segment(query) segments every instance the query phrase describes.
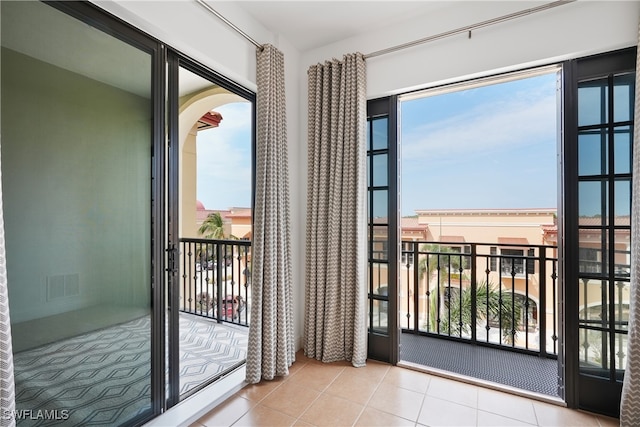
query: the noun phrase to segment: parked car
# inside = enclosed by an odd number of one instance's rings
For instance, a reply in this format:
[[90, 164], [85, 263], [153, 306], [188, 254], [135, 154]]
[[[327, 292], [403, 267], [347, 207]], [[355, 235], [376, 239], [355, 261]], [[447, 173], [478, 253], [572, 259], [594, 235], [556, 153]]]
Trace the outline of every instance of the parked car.
[[237, 320], [242, 312], [246, 308], [246, 303], [241, 296], [235, 296], [227, 295], [222, 302], [222, 313], [221, 317], [226, 320]]

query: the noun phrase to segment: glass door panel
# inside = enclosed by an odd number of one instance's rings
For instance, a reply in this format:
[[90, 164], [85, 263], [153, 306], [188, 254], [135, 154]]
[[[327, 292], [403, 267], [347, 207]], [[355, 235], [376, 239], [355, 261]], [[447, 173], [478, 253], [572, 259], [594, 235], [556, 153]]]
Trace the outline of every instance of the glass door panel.
[[173, 249], [172, 272], [168, 290], [169, 299], [166, 306], [170, 342], [169, 357], [169, 406], [187, 397], [245, 363], [248, 337], [250, 290], [252, 209], [252, 126], [253, 106], [250, 100], [224, 87], [207, 70], [173, 53], [170, 57], [170, 81], [176, 84], [170, 102], [171, 119], [170, 170], [171, 181], [169, 197], [171, 224], [170, 245]]
[[152, 86], [153, 55], [41, 2], [1, 2], [2, 60], [1, 79], [2, 179], [17, 410], [55, 410], [51, 416], [69, 425], [119, 425], [149, 416], [153, 410], [151, 375], [152, 364], [151, 274], [153, 105]]
[[577, 394], [579, 408], [617, 416], [622, 382], [627, 359], [626, 350], [630, 279], [630, 254], [631, 170], [634, 93], [635, 89], [634, 52], [630, 51], [577, 62], [577, 176], [576, 231], [578, 251], [577, 292], [578, 316], [576, 350], [578, 363]]

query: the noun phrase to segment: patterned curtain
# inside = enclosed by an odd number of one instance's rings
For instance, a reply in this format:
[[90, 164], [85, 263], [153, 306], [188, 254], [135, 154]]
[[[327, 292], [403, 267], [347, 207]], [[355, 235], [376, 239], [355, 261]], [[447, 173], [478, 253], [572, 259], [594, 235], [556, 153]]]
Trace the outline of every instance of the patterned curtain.
[[290, 365], [295, 361], [295, 349], [293, 325], [289, 206], [289, 189], [284, 77], [284, 55], [271, 44], [257, 50], [257, 130], [256, 153], [256, 183], [252, 250], [251, 295], [251, 313], [246, 370], [246, 380], [250, 383], [256, 383], [263, 379], [271, 380], [276, 376], [288, 375]]
[[11, 415], [15, 409], [15, 392], [13, 363], [12, 340], [9, 311], [9, 301], [7, 280], [4, 229], [2, 201], [2, 191], [0, 185], [0, 426], [15, 426], [15, 418]]
[[348, 360], [355, 366], [364, 366], [366, 359], [365, 287], [366, 245], [366, 85], [366, 69], [364, 57], [360, 53], [345, 55], [342, 61], [334, 60], [312, 66], [308, 69], [308, 165], [305, 310], [305, 355], [325, 362]]
[[[627, 362], [623, 385], [620, 413], [620, 427], [640, 426], [640, 309], [637, 305], [640, 301], [640, 153], [638, 149], [640, 141], [640, 45], [636, 63], [635, 105], [634, 128], [633, 161], [631, 231], [631, 261], [630, 304], [627, 351]], [[640, 40], [640, 28], [639, 30], [639, 42]]]

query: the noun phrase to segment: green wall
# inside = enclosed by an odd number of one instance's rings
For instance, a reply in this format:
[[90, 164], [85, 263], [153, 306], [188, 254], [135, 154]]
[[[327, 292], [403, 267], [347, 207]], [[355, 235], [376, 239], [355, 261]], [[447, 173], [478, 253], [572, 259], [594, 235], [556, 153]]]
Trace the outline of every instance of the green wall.
[[[12, 323], [24, 321], [94, 306], [122, 305], [148, 307], [150, 299], [150, 273], [151, 109], [150, 100], [7, 49], [3, 47], [1, 76], [2, 144], [2, 177], [10, 308]], [[79, 295], [48, 299], [47, 282], [53, 276], [76, 275], [79, 279]]]

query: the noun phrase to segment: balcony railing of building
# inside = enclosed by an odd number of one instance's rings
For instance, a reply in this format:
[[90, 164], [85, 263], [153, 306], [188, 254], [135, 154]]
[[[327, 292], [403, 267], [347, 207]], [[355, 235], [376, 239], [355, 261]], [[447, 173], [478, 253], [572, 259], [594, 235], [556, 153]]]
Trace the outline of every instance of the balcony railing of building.
[[247, 240], [223, 240], [183, 238], [180, 241], [180, 266], [181, 270], [180, 293], [180, 311], [241, 326], [249, 326], [250, 317], [249, 312], [251, 289], [251, 242]]
[[403, 332], [448, 338], [552, 358], [557, 356], [558, 344], [558, 314], [556, 310], [558, 286], [556, 246], [488, 243], [459, 243], [416, 241], [403, 241], [399, 291], [400, 305], [400, 321]]

